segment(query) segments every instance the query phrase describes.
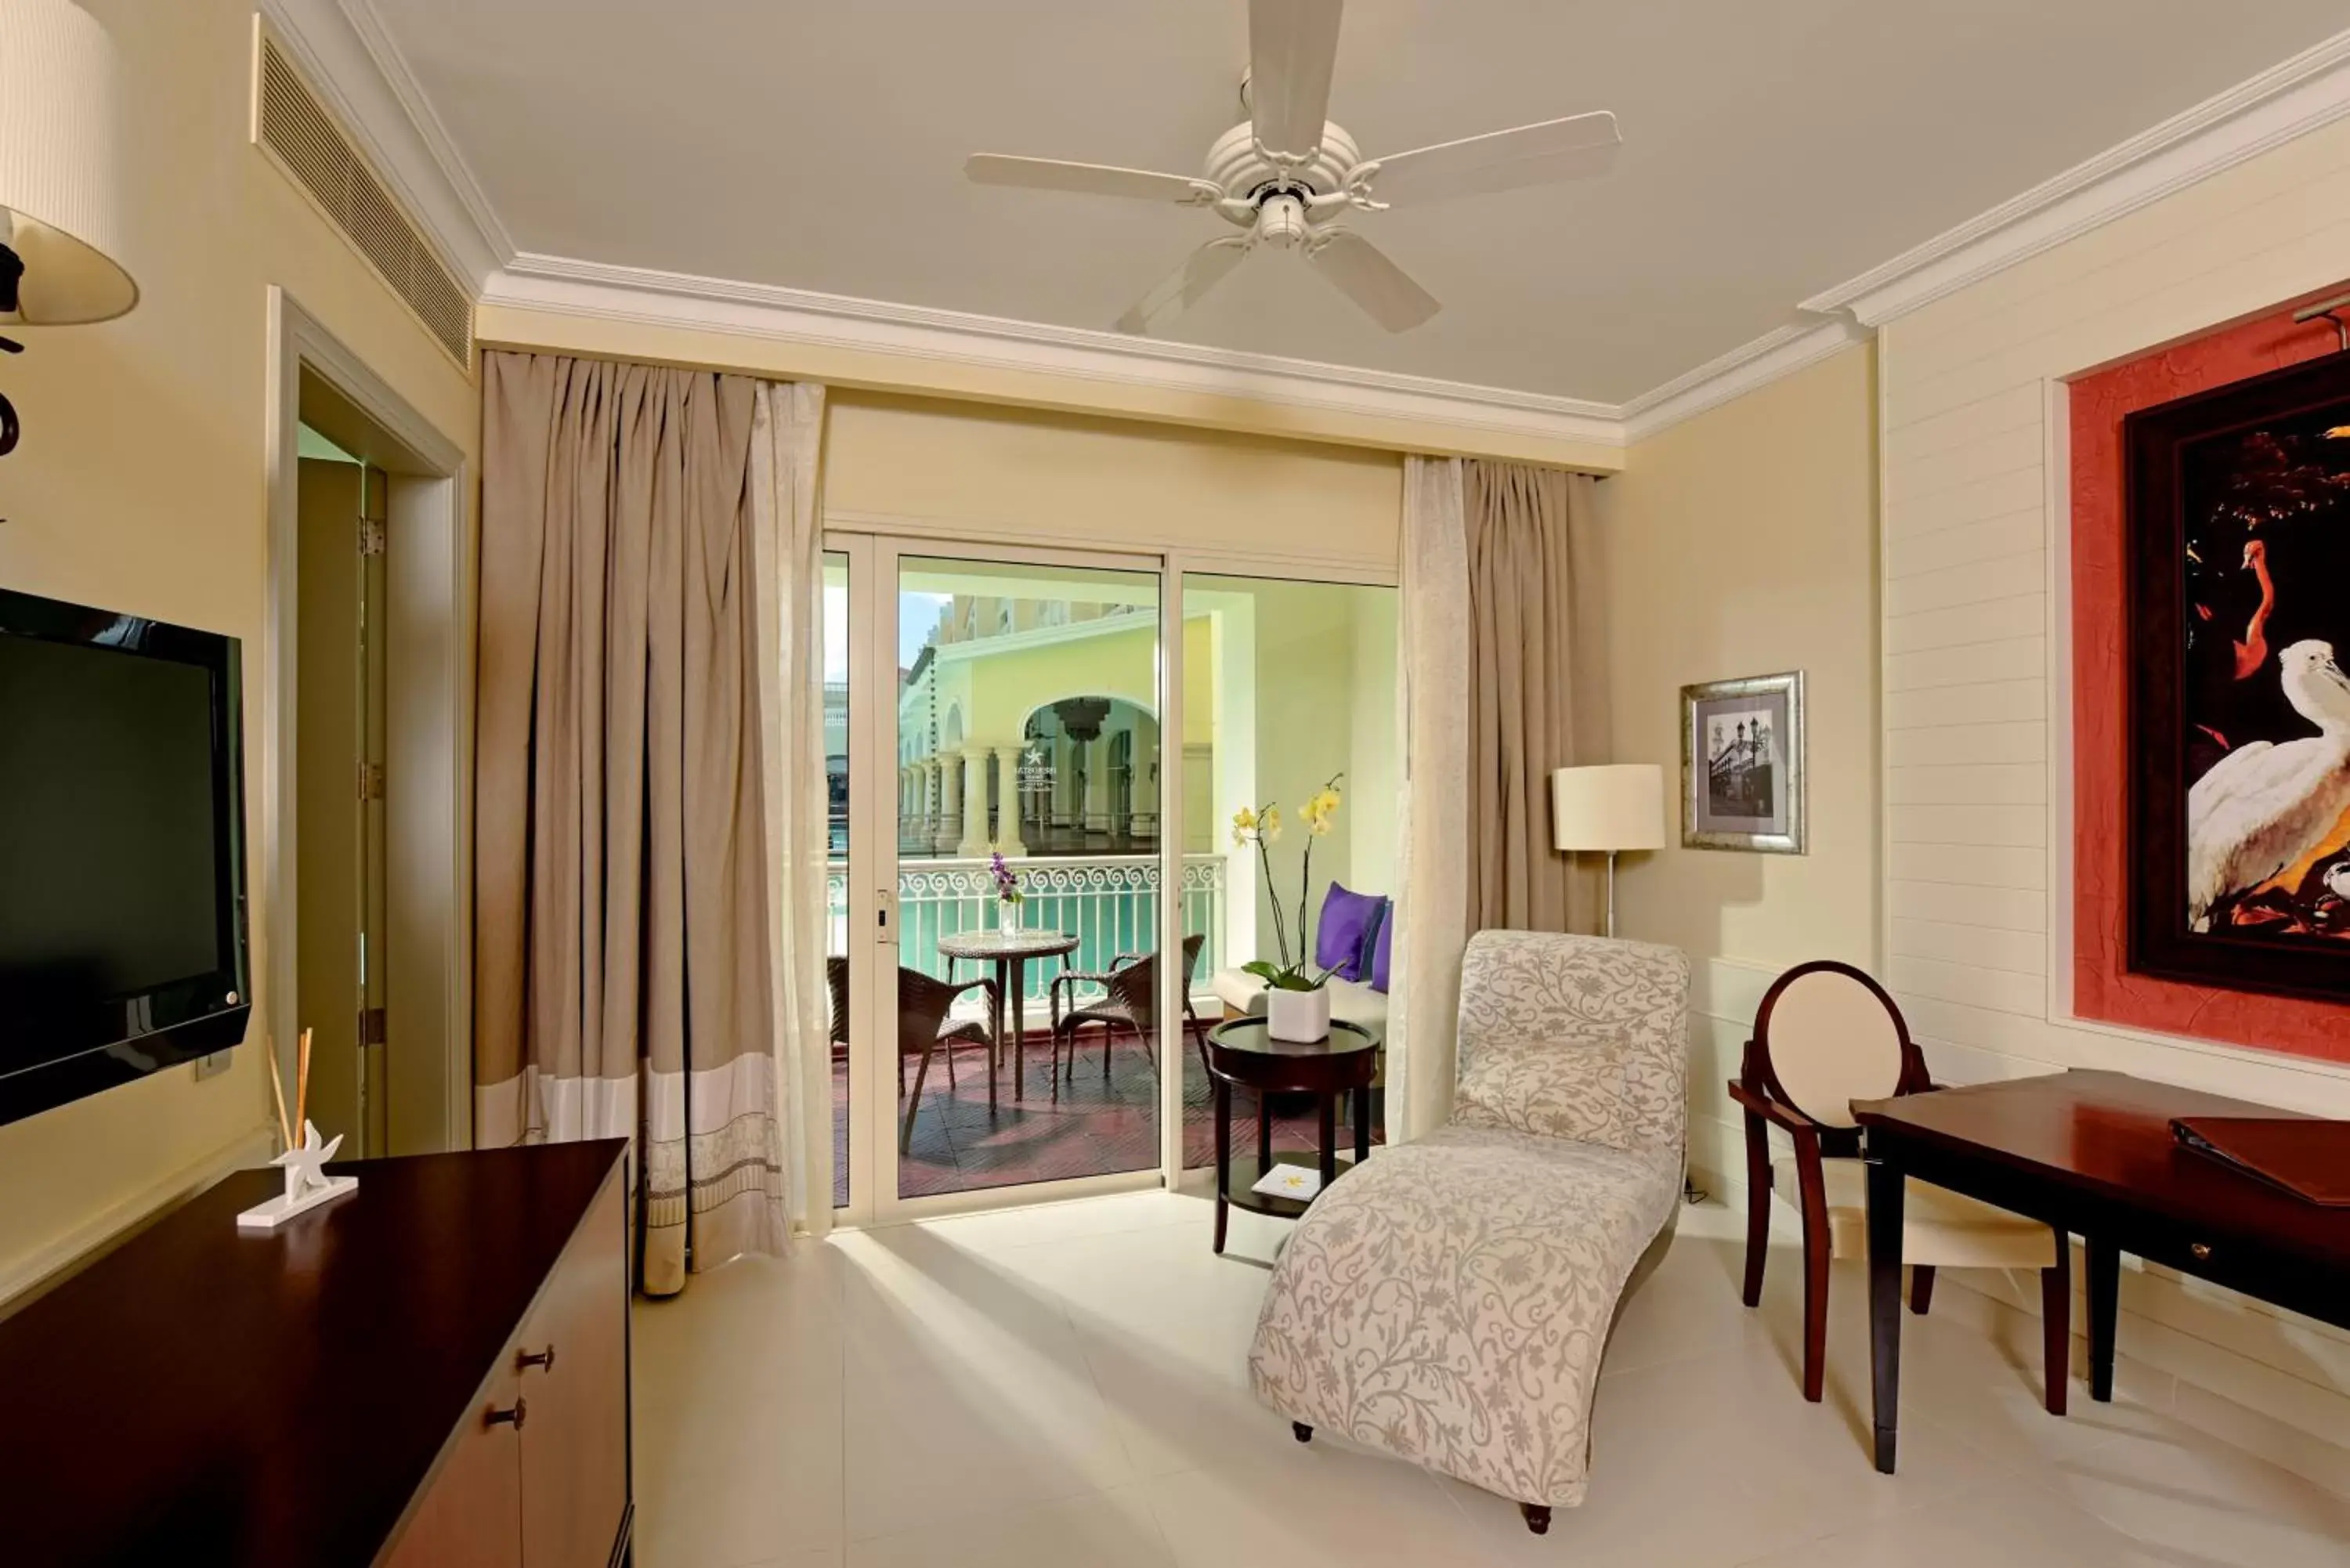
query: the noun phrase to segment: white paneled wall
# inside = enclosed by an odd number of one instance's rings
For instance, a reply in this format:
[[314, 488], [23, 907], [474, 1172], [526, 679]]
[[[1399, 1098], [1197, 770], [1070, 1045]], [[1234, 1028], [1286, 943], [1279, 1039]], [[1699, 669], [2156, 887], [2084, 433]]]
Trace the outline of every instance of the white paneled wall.
[[[2070, 778], [2064, 379], [2245, 317], [2350, 275], [2350, 123], [2338, 123], [2249, 161], [1883, 327], [1879, 343], [1885, 843], [1884, 969], [1939, 1078], [1960, 1083], [2080, 1065], [2111, 1067], [2303, 1109], [2350, 1116], [2350, 1068], [2078, 1022], [2070, 1019]], [[2151, 1364], [2304, 1430], [2350, 1443], [2350, 1337], [2150, 1271], [2127, 1282], [2122, 1345]]]

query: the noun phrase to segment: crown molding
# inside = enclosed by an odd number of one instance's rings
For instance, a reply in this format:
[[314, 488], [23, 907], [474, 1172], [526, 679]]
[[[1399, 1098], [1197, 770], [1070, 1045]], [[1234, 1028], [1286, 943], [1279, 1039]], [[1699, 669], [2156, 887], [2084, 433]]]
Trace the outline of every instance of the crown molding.
[[2350, 31], [2344, 31], [1852, 279], [1803, 301], [1802, 309], [1824, 313], [1846, 311], [1870, 327], [1896, 318], [2350, 113]]
[[367, 0], [259, 0], [259, 8], [303, 73], [456, 273], [477, 289], [513, 253], [513, 244]]
[[1872, 337], [1870, 330], [1841, 316], [1824, 321], [1796, 322], [1781, 327], [1627, 401], [1621, 410], [1627, 442], [1639, 441], [1706, 410], [1750, 392]]
[[1619, 448], [1624, 443], [1620, 410], [1611, 404], [1053, 325], [523, 252], [488, 281], [482, 303], [577, 317], [715, 332], [924, 361], [953, 363], [1504, 435]]
[[383, 23], [373, 0], [339, 0], [340, 8], [443, 179], [490, 250], [496, 265], [503, 266], [517, 254], [517, 247], [478, 180]]

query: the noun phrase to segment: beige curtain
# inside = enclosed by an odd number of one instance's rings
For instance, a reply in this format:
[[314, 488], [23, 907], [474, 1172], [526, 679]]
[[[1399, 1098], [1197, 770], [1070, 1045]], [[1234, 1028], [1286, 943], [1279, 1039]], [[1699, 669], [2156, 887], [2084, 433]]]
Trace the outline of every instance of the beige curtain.
[[1554, 769], [1607, 759], [1608, 732], [1601, 577], [1596, 559], [1595, 478], [1517, 462], [1469, 460], [1462, 462], [1462, 502], [1470, 614], [1468, 837], [1468, 928], [1596, 932], [1604, 921], [1603, 862], [1554, 849], [1548, 777]]
[[807, 1108], [830, 1105], [829, 1007], [824, 963], [829, 939], [826, 888], [828, 850], [828, 773], [824, 725], [823, 576], [819, 460], [826, 399], [820, 385], [761, 383], [754, 403], [750, 478], [754, 541], [760, 561], [761, 628], [773, 637], [760, 655], [762, 667], [775, 674], [764, 707], [765, 777], [779, 784], [766, 793], [767, 842], [773, 846], [771, 961], [777, 1015], [775, 1034], [791, 1219], [816, 1234], [829, 1229], [831, 1177], [819, 1142], [803, 1136]]
[[1442, 1124], [1450, 1114], [1454, 1076], [1454, 1040], [1461, 962], [1467, 933], [1467, 834], [1461, 804], [1469, 794], [1468, 687], [1471, 642], [1461, 459], [1407, 456], [1402, 526], [1399, 680], [1404, 760], [1389, 1012], [1385, 1053], [1386, 1133], [1390, 1143], [1405, 1142]]
[[477, 722], [475, 969], [476, 1142], [483, 1146], [596, 1137], [634, 1137], [641, 1287], [655, 1294], [681, 1289], [685, 1273], [748, 1251], [779, 1251], [786, 1234], [788, 1123], [779, 1098], [771, 826], [764, 781], [775, 628], [763, 626], [750, 468], [757, 385], [744, 378], [546, 356], [486, 354]]

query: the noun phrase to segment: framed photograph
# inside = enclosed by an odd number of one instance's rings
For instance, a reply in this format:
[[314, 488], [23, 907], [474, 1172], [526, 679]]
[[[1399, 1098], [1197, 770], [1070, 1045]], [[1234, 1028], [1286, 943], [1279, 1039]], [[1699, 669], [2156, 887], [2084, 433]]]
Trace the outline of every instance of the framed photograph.
[[1804, 676], [1798, 671], [1690, 686], [1681, 689], [1682, 844], [1686, 846], [1795, 854], [1805, 853]]
[[2130, 414], [2124, 426], [2127, 466], [2129, 732], [2128, 967], [2158, 977], [2233, 989], [2350, 1001], [2350, 680], [2340, 662], [2350, 648], [2350, 356], [2329, 356]]

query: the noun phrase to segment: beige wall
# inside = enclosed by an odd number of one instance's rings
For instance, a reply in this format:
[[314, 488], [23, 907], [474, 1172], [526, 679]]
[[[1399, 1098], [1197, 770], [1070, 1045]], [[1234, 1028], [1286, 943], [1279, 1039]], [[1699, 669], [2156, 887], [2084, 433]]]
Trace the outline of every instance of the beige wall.
[[[1610, 680], [1616, 760], [1661, 764], [1669, 789], [1668, 848], [1624, 857], [1619, 869], [1619, 932], [1682, 948], [1692, 960], [1698, 1015], [1692, 1027], [1692, 1160], [1711, 1174], [1736, 1170], [1736, 1127], [1721, 1084], [1735, 1071], [1755, 998], [1773, 974], [1794, 962], [1824, 956], [1871, 966], [1877, 959], [1877, 594], [1873, 349], [1863, 344], [1633, 446], [1624, 472], [1601, 483], [1604, 556], [1608, 580]], [[1679, 847], [1679, 688], [1689, 683], [1792, 670], [1804, 671], [1807, 695], [1809, 854], [1796, 857]]]
[[825, 508], [832, 518], [878, 524], [897, 531], [1061, 546], [1211, 551], [1273, 566], [1347, 561], [1377, 572], [1394, 572], [1400, 523], [1402, 459], [1397, 453], [1001, 407], [844, 392], [831, 399], [825, 457]]
[[[266, 288], [280, 284], [452, 441], [472, 452], [480, 425], [476, 392], [246, 136], [253, 8], [235, 0], [88, 0], [112, 33], [122, 58], [139, 309], [112, 325], [25, 333], [28, 352], [6, 362], [7, 389], [25, 419], [24, 444], [0, 466], [0, 585], [203, 628], [244, 639], [254, 975], [265, 978], [272, 921], [258, 878], [269, 825], [258, 818], [265, 709]], [[0, 1129], [0, 1299], [223, 1166], [261, 1149], [267, 1092], [262, 1047], [273, 999], [263, 989], [248, 1036], [227, 1072], [198, 1083], [184, 1066]]]
[[[2070, 685], [2065, 603], [2049, 587], [2065, 581], [2064, 379], [2274, 306], [2350, 276], [2350, 122], [2334, 121], [1887, 324], [1883, 341], [1887, 976], [1938, 1075], [1960, 1082], [2082, 1066], [2108, 1067], [2335, 1116], [2350, 1116], [2350, 1067], [2074, 1021], [2070, 1002]], [[2199, 1419], [2250, 1436], [2262, 1429], [2242, 1406], [2336, 1444], [2350, 1443], [2350, 1337], [2152, 1269], [2125, 1272], [2120, 1349]]]

